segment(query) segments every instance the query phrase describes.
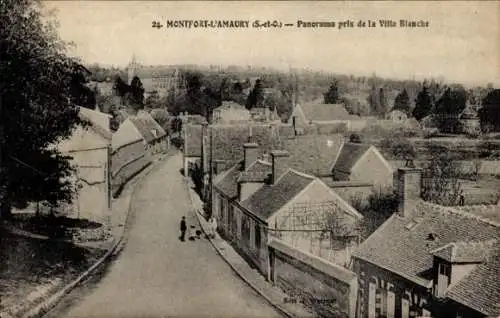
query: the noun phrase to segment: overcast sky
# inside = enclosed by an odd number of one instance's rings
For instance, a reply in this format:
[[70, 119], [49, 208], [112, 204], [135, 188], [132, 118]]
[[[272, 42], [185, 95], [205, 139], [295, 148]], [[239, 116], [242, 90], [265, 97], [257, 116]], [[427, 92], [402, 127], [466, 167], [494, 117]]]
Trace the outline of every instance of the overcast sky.
[[[46, 1], [46, 7], [57, 9], [56, 16], [60, 24], [60, 35], [64, 40], [73, 41], [77, 47], [71, 52], [86, 62], [126, 66], [134, 53], [140, 63], [147, 64], [183, 64], [260, 65], [286, 69], [289, 63], [294, 67], [333, 71], [337, 73], [370, 75], [375, 72], [379, 76], [399, 78], [418, 78], [443, 77], [448, 81], [484, 84], [490, 81], [500, 86], [500, 2], [350, 2], [192, 2], [146, 1], [141, 2], [123, 1]], [[417, 29], [401, 28], [352, 28], [348, 29], [326, 28], [307, 29], [294, 27], [283, 29], [155, 29], [151, 27], [153, 19], [163, 21], [167, 20], [202, 19], [262, 20], [270, 19], [296, 24], [297, 20], [310, 21], [376, 20], [389, 19], [428, 20], [430, 27]]]

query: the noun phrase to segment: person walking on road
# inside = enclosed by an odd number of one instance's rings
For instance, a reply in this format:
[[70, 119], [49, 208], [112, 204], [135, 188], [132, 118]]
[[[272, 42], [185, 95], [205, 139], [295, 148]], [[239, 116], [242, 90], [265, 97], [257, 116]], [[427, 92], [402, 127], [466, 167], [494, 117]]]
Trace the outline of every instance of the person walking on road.
[[185, 235], [187, 228], [185, 217], [186, 216], [182, 216], [182, 218], [180, 222], [180, 227], [181, 235], [180, 237], [181, 241], [185, 241]]

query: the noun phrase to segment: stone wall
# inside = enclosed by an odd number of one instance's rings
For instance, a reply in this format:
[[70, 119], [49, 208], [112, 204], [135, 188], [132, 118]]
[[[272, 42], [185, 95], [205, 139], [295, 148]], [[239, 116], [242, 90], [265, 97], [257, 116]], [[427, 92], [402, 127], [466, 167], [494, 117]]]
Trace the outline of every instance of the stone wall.
[[355, 317], [357, 295], [358, 293], [358, 284], [356, 274], [349, 270], [326, 261], [320, 258], [310, 254], [302, 252], [279, 240], [273, 239], [269, 244], [269, 280], [284, 290], [290, 297], [284, 301], [293, 302], [301, 302], [315, 312], [321, 317]]

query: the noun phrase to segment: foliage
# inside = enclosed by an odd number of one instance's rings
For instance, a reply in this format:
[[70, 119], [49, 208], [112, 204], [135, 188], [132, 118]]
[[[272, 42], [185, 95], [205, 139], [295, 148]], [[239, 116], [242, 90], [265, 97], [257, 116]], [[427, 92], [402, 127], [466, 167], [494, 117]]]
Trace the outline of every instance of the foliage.
[[90, 88], [85, 85], [87, 83], [86, 74], [87, 72], [82, 66], [74, 65], [70, 81], [70, 87], [71, 101], [76, 105], [92, 109], [94, 109], [96, 104], [96, 93]]
[[456, 133], [461, 131], [461, 127], [459, 121], [459, 114], [465, 109], [467, 100], [467, 96], [466, 92], [463, 88], [451, 89], [449, 86], [445, 91], [443, 95], [437, 100], [435, 107], [435, 112], [437, 115], [439, 131], [443, 132]]
[[392, 157], [400, 160], [404, 160], [408, 162], [412, 160], [416, 159], [416, 151], [414, 145], [406, 138], [401, 138], [387, 137], [381, 140], [381, 147], [386, 153], [390, 153]]
[[422, 199], [438, 204], [451, 206], [459, 203], [460, 196], [462, 192], [461, 185], [459, 181], [460, 171], [459, 162], [451, 154], [441, 147], [433, 145], [429, 146], [429, 153], [431, 154], [431, 158], [424, 170], [423, 177]]
[[494, 131], [500, 131], [500, 89], [494, 89], [489, 92], [483, 100], [482, 103], [483, 107], [480, 109], [479, 113], [482, 129], [487, 132]]
[[69, 136], [76, 125], [84, 123], [78, 118], [78, 110], [75, 103], [81, 96], [74, 96], [74, 84], [80, 83], [75, 73], [75, 69], [81, 69], [76, 60], [68, 58], [65, 54], [65, 44], [57, 37], [52, 20], [43, 23], [41, 17], [42, 8], [39, 2], [21, 0], [19, 1], [2, 1], [0, 7], [0, 16], [3, 26], [0, 30], [1, 47], [0, 54], [0, 72], [3, 78], [0, 90], [0, 162], [1, 170], [0, 183], [3, 187], [2, 201], [2, 216], [9, 216], [12, 204], [23, 206], [30, 202], [45, 200], [56, 206], [60, 201], [70, 201], [75, 187], [68, 178], [72, 171], [67, 157], [62, 156], [57, 150], [48, 150], [50, 146]]
[[165, 107], [166, 105], [166, 100], [162, 98], [160, 98], [158, 91], [154, 90], [146, 97], [144, 103], [144, 107], [147, 109], [160, 109]]
[[368, 198], [368, 204], [363, 204], [360, 198], [354, 198], [352, 206], [362, 214], [364, 218], [358, 223], [359, 233], [363, 241], [365, 239], [377, 229], [397, 210], [398, 202], [397, 194], [394, 192], [386, 193], [379, 191], [375, 191]]
[[264, 98], [263, 87], [262, 83], [260, 79], [257, 79], [254, 86], [247, 99], [246, 103], [246, 107], [247, 109], [251, 109], [257, 107], [263, 107], [264, 105]]
[[413, 116], [418, 120], [420, 120], [425, 117], [431, 114], [432, 108], [432, 99], [428, 91], [427, 87], [424, 86], [417, 96], [416, 101], [416, 106], [414, 110], [413, 111]]
[[127, 95], [126, 95], [128, 100], [132, 106], [135, 110], [142, 109], [144, 108], [144, 93], [145, 91], [142, 83], [139, 77], [135, 76], [134, 76], [131, 82], [129, 91]]
[[324, 95], [324, 103], [327, 104], [337, 104], [339, 101], [339, 97], [338, 84], [335, 80], [330, 86], [328, 90]]
[[409, 114], [411, 110], [410, 102], [408, 93], [406, 87], [403, 91], [396, 96], [393, 109], [396, 110], [400, 110], [406, 113], [407, 114]]

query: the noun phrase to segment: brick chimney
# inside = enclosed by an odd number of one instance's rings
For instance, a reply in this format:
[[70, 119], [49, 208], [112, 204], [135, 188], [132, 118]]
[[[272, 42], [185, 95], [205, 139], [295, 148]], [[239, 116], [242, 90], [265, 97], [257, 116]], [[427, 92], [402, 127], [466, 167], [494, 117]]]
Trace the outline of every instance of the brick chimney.
[[259, 148], [258, 144], [254, 143], [246, 143], [243, 145], [244, 151], [244, 170], [245, 170], [254, 162], [258, 159], [259, 149]]
[[405, 217], [409, 215], [415, 206], [417, 201], [421, 198], [422, 186], [422, 169], [418, 168], [406, 168], [399, 168], [397, 171], [397, 181], [398, 197], [399, 203], [397, 212], [400, 216]]
[[289, 152], [280, 150], [275, 150], [270, 153], [271, 155], [272, 161], [272, 165], [271, 184], [275, 184], [276, 180], [279, 178], [279, 174], [283, 172], [283, 170], [285, 167], [285, 162], [289, 156]]

